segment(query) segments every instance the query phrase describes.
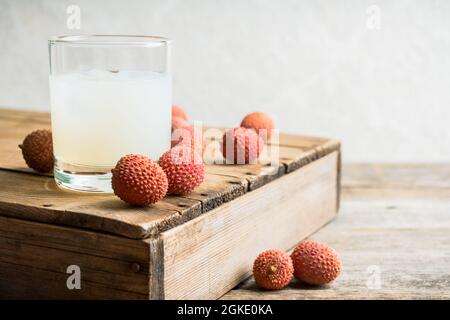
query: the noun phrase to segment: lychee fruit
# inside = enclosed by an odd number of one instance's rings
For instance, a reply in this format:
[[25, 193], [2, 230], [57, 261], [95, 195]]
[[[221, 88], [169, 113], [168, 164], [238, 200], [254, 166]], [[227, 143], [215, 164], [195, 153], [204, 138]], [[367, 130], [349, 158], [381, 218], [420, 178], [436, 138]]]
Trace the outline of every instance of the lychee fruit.
[[172, 132], [178, 129], [187, 128], [191, 128], [190, 124], [184, 119], [180, 117], [174, 116], [172, 118]]
[[204, 165], [202, 157], [193, 149], [181, 143], [163, 154], [159, 160], [158, 163], [167, 176], [168, 182], [168, 192], [170, 193], [183, 195], [191, 192], [203, 182], [204, 178]]
[[135, 154], [131, 154], [123, 157], [118, 161], [114, 169], [112, 169], [112, 187], [114, 192], [119, 198], [128, 203], [133, 205], [142, 206], [150, 205], [159, 201], [166, 195], [168, 188], [168, 181], [166, 175], [160, 166], [149, 158], [143, 155]]
[[253, 273], [256, 283], [261, 287], [265, 289], [276, 290], [286, 287], [292, 279], [294, 270], [292, 260], [288, 254], [280, 250], [267, 250], [258, 255], [253, 264]]
[[243, 127], [251, 129], [255, 129], [258, 134], [263, 137], [270, 139], [272, 132], [274, 128], [274, 121], [270, 116], [265, 113], [261, 112], [254, 112], [245, 116], [241, 122], [241, 127]]
[[46, 129], [34, 131], [26, 136], [22, 143], [18, 146], [22, 151], [23, 158], [28, 166], [33, 169], [39, 172], [45, 173], [50, 171], [53, 169], [54, 163], [53, 152], [52, 135], [51, 131]]
[[186, 121], [188, 121], [188, 117], [186, 112], [179, 106], [175, 104], [173, 104], [172, 107], [172, 117], [179, 117], [185, 120]]
[[254, 163], [259, 156], [264, 146], [264, 142], [253, 129], [249, 129], [242, 127], [227, 130], [223, 136], [222, 145], [222, 153], [227, 163], [244, 164]]
[[340, 273], [341, 267], [341, 263], [336, 251], [327, 245], [313, 240], [308, 240], [302, 242], [296, 247], [291, 255], [294, 267], [294, 275], [299, 280], [312, 285], [323, 285], [332, 281], [337, 278]]
[[201, 130], [198, 131], [191, 126], [187, 126], [189, 127], [184, 127], [173, 130], [172, 135], [171, 142], [171, 146], [174, 147], [181, 144], [190, 147], [194, 150], [200, 155], [204, 155], [203, 154], [205, 147], [205, 142], [203, 139], [203, 134]]

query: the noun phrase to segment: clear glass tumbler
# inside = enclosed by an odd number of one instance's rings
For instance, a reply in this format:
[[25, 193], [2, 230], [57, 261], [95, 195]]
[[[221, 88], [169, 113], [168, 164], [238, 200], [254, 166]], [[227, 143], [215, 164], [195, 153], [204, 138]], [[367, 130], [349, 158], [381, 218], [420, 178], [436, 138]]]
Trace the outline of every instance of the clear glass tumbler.
[[160, 155], [170, 147], [171, 125], [171, 79], [169, 62], [170, 56], [170, 43], [167, 38], [148, 36], [91, 35], [89, 36], [61, 36], [49, 40], [50, 67], [50, 95], [53, 142], [55, 161], [54, 176], [58, 185], [64, 188], [81, 191], [96, 192], [111, 192], [111, 170], [122, 156], [132, 153], [144, 154], [156, 162]]

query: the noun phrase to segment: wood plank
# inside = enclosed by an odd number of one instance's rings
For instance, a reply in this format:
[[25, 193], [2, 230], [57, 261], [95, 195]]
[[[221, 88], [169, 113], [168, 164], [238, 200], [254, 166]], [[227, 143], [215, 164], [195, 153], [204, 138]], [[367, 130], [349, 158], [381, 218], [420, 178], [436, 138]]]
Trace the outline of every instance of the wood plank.
[[[4, 217], [0, 217], [0, 297], [9, 298], [69, 298], [73, 299], [88, 298], [132, 298], [141, 299], [148, 298], [150, 273], [149, 262], [151, 258], [148, 244], [142, 241], [134, 240], [76, 229], [56, 226]], [[68, 265], [78, 265], [81, 270], [81, 290], [69, 290], [65, 284], [69, 276], [66, 272]]]
[[[210, 164], [206, 166], [206, 171], [210, 174], [222, 176], [233, 177], [246, 180], [248, 183], [248, 190], [251, 191], [256, 189], [276, 179], [284, 174], [286, 170], [282, 163], [280, 162], [278, 153], [273, 151], [267, 146], [264, 147], [262, 152], [255, 164], [240, 164], [238, 165], [225, 163], [221, 150], [220, 143], [210, 137], [206, 136], [206, 143], [204, 155], [205, 163]], [[215, 139], [220, 139], [225, 129], [216, 129], [211, 132], [219, 131]]]
[[8, 120], [23, 121], [24, 123], [35, 122], [40, 122], [49, 125], [51, 121], [49, 112], [33, 111], [29, 110], [21, 109], [20, 110], [16, 109], [0, 108], [0, 120]]
[[282, 146], [292, 147], [296, 147], [304, 149], [310, 149], [322, 144], [326, 143], [329, 139], [325, 138], [308, 136], [302, 135], [301, 136], [292, 134], [280, 133], [279, 136], [279, 142], [271, 138], [270, 144], [278, 144]]
[[[311, 287], [295, 281], [286, 289], [281, 291], [262, 291], [255, 284], [252, 277], [224, 296], [223, 299], [450, 299], [450, 275], [448, 267], [450, 263], [450, 189], [447, 185], [450, 164], [345, 164], [343, 174], [342, 204], [339, 216], [330, 224], [313, 235], [312, 238], [329, 244], [337, 250], [343, 262], [343, 271], [340, 277], [328, 285], [319, 287]], [[369, 286], [377, 276], [375, 272], [379, 272], [380, 286]]]
[[[268, 142], [268, 144], [289, 147], [299, 148], [307, 150], [326, 143], [329, 139], [325, 138], [310, 136], [289, 134], [280, 132], [277, 134], [273, 134], [271, 138]], [[204, 131], [204, 136], [205, 140], [210, 141], [220, 141], [223, 135], [228, 128], [222, 127], [206, 127]]]
[[96, 283], [91, 283], [87, 281], [83, 282], [81, 290], [68, 290], [66, 286], [66, 282], [68, 274], [63, 274], [35, 268], [26, 267], [19, 265], [0, 262], [0, 284], [3, 284], [0, 288], [0, 299], [68, 299], [72, 300], [85, 299], [134, 299], [139, 300], [148, 299], [148, 295], [123, 290], [119, 290]]
[[185, 224], [162, 233], [161, 238], [164, 242], [164, 290], [166, 299], [195, 299], [216, 298], [250, 275], [251, 263], [258, 252], [269, 247], [287, 249], [316, 230], [335, 216], [336, 202], [336, 181], [337, 177], [336, 166], [338, 153], [334, 152], [306, 166], [302, 169], [280, 178], [266, 185]]
[[284, 174], [285, 170], [284, 166], [282, 164], [268, 165], [261, 164], [247, 165], [229, 165], [225, 164], [223, 165], [211, 165], [206, 167], [206, 172], [210, 174], [232, 177], [241, 179], [245, 179], [248, 183], [248, 187], [249, 191], [254, 190], [278, 178]]
[[151, 260], [150, 259], [150, 264], [149, 299], [154, 300], [159, 300], [164, 299], [164, 283], [162, 280], [164, 277], [164, 249], [163, 242], [160, 237], [153, 239], [146, 239], [145, 242], [149, 244]]
[[67, 267], [71, 265], [76, 265], [80, 267], [82, 271], [83, 281], [102, 284], [114, 289], [122, 289], [126, 288], [127, 291], [144, 293], [148, 292], [148, 268], [142, 266], [142, 273], [133, 274], [130, 263], [123, 261], [72, 252], [69, 252], [58, 249], [37, 246], [33, 244], [22, 243], [13, 238], [7, 237], [0, 237], [0, 262], [13, 264], [55, 272], [66, 273]]
[[[50, 117], [48, 113], [36, 113], [29, 111], [0, 109], [0, 128], [3, 128], [0, 132], [0, 153], [2, 156], [0, 159], [0, 169], [15, 170], [39, 174], [29, 169], [23, 160], [18, 146], [29, 132], [39, 129], [46, 128], [50, 128]], [[290, 153], [288, 149], [301, 149], [309, 152], [308, 156], [313, 157], [311, 161], [338, 149], [339, 147], [339, 142], [323, 138], [297, 136], [284, 134], [279, 134], [280, 146], [286, 146], [286, 156], [280, 155], [281, 158], [286, 157], [291, 171], [295, 170], [296, 160], [305, 161], [304, 157], [300, 160]], [[208, 155], [209, 146], [206, 149], [207, 158], [216, 157], [220, 160], [222, 157], [217, 147], [211, 147], [212, 155]], [[211, 132], [216, 132], [216, 139], [221, 137], [224, 128], [218, 128]], [[209, 142], [213, 137], [209, 136], [207, 138]], [[205, 130], [215, 129], [206, 127]], [[310, 152], [315, 149], [318, 153]], [[307, 160], [305, 164], [310, 163]], [[257, 181], [253, 184], [257, 185]], [[277, 144], [273, 141], [272, 144]]]
[[55, 224], [79, 227], [117, 234], [132, 238], [144, 238], [154, 235], [190, 220], [209, 210], [233, 199], [247, 192], [247, 181], [235, 178], [207, 175], [204, 184], [188, 196], [184, 197], [168, 196], [163, 200], [154, 205], [142, 208], [129, 206], [113, 195], [102, 195], [60, 191], [51, 177], [40, 177], [11, 172], [0, 171], [0, 215], [14, 217]]
[[[379, 291], [366, 289], [347, 287], [347, 290], [335, 290], [329, 287], [325, 290], [318, 291], [317, 288], [307, 286], [294, 281], [295, 284], [281, 291], [265, 292], [258, 290], [255, 285], [254, 290], [247, 290], [239, 289], [233, 290], [222, 297], [223, 300], [353, 300], [441, 300], [446, 300], [450, 299], [450, 294], [445, 291], [437, 294], [436, 290], [430, 289], [421, 290], [420, 292], [396, 290], [384, 291]], [[431, 281], [424, 280], [425, 283], [430, 283]], [[425, 279], [424, 275], [419, 276]]]
[[140, 241], [84, 230], [81, 233], [79, 229], [65, 227], [5, 217], [0, 217], [0, 237], [8, 237], [16, 239], [22, 243], [31, 243], [43, 247], [48, 247], [50, 242], [52, 248], [58, 249], [71, 252], [74, 251], [106, 258], [115, 258], [132, 263], [137, 262], [146, 266], [148, 263], [148, 255], [144, 249], [148, 246]]
[[[137, 207], [129, 206], [116, 197], [111, 195], [86, 194], [71, 192], [62, 192], [56, 185], [53, 178], [33, 176], [19, 173], [0, 171], [0, 211], [0, 215], [61, 225], [66, 225], [113, 233], [132, 238], [143, 238], [157, 234], [175, 224], [182, 222], [182, 211], [191, 210], [191, 206], [181, 207], [171, 204], [169, 200], [146, 207]], [[197, 210], [201, 210], [200, 206], [197, 201]], [[188, 202], [189, 198], [182, 201]]]
[[[332, 228], [338, 223], [334, 223], [327, 228], [334, 230], [326, 232], [320, 231], [311, 238], [330, 244], [337, 250], [342, 260], [343, 266], [342, 274], [334, 281], [328, 285], [316, 287], [293, 281], [287, 289], [275, 292], [261, 290], [256, 285], [253, 278], [249, 279], [236, 289], [225, 295], [223, 299], [363, 299], [406, 299], [410, 298], [431, 299], [444, 299], [450, 297], [448, 266], [450, 262], [450, 258], [447, 253], [449, 246], [448, 238], [449, 228], [398, 229], [374, 228], [367, 230], [359, 228]], [[375, 279], [379, 280], [379, 284], [373, 283]]]
[[[303, 144], [315, 148], [304, 153], [302, 148], [281, 147], [279, 153], [269, 153], [266, 158], [261, 157], [261, 164], [240, 166], [234, 165], [207, 165], [205, 182], [191, 194], [183, 197], [168, 196], [157, 204], [146, 208], [132, 208], [111, 195], [90, 195], [60, 191], [51, 178], [28, 175], [21, 175], [17, 173], [0, 170], [0, 214], [24, 219], [91, 229], [120, 235], [132, 238], [144, 238], [154, 236], [175, 226], [179, 225], [240, 196], [249, 191], [256, 189], [281, 176], [286, 172], [290, 172], [318, 158], [319, 153], [323, 156], [340, 146], [325, 139], [307, 138]], [[0, 124], [2, 128], [0, 135], [0, 169], [4, 169], [29, 173], [35, 173], [27, 168], [17, 146], [28, 132], [49, 125], [49, 115], [45, 113], [37, 113], [22, 111], [0, 110]], [[282, 160], [272, 161], [274, 156], [280, 155]], [[313, 145], [313, 141], [322, 143], [322, 146]], [[289, 141], [294, 141], [294, 137], [289, 137]], [[303, 140], [299, 138], [299, 145]], [[271, 160], [274, 164], [268, 165]]]
[[340, 151], [340, 142], [336, 140], [328, 140], [320, 145], [316, 145], [312, 147], [305, 148], [299, 147], [293, 147], [279, 146], [280, 162], [286, 166], [286, 172], [288, 173], [296, 170], [318, 159], [335, 151]]
[[248, 181], [243, 178], [230, 177], [206, 173], [206, 178], [204, 182], [190, 194], [180, 198], [184, 198], [200, 201], [202, 208], [202, 213], [207, 212], [246, 193], [248, 189]]
[[[258, 164], [252, 165], [241, 165], [219, 164], [207, 166], [207, 172], [213, 174], [230, 176], [240, 178], [245, 178], [249, 184], [249, 190], [254, 190], [278, 178], [284, 174], [292, 172], [332, 152], [340, 149], [340, 142], [336, 140], [328, 140], [322, 145], [316, 145], [312, 147], [306, 148], [284, 146], [272, 145], [267, 146], [258, 160]], [[210, 154], [208, 159], [216, 159], [217, 162], [222, 161], [222, 157], [220, 152], [217, 148]], [[276, 148], [279, 150], [274, 150]]]
[[423, 164], [418, 163], [414, 164], [393, 164], [371, 163], [347, 163], [343, 169], [345, 173], [343, 183], [345, 186], [358, 187], [370, 186], [371, 187], [389, 187], [393, 188], [397, 187], [416, 188], [422, 187], [425, 188], [429, 187], [438, 188], [450, 188], [450, 165], [447, 163]]
[[364, 199], [368, 201], [378, 199], [402, 198], [413, 203], [416, 199], [425, 198], [436, 202], [445, 201], [450, 198], [450, 188], [446, 188], [426, 187], [422, 188], [416, 187], [372, 187], [368, 186], [362, 187], [352, 187], [344, 186], [342, 189], [342, 194], [341, 201], [348, 201], [356, 199]]
[[[258, 165], [234, 166], [208, 166], [205, 183], [188, 196], [169, 196], [157, 204], [144, 208], [130, 207], [112, 195], [92, 195], [58, 190], [52, 177], [32, 175], [25, 168], [17, 145], [31, 129], [49, 125], [48, 114], [36, 114], [32, 112], [0, 111], [0, 137], [7, 147], [0, 146], [0, 152], [15, 153], [9, 160], [0, 163], [0, 175], [0, 285], [0, 296], [12, 297], [79, 298], [134, 298], [138, 299], [185, 298], [215, 298], [249, 275], [249, 266], [255, 255], [262, 247], [269, 244], [283, 248], [289, 247], [333, 218], [336, 213], [338, 193], [335, 187], [338, 183], [339, 143], [328, 139], [308, 137], [304, 139], [287, 135], [286, 144], [277, 149], [278, 153], [263, 153]], [[83, 269], [83, 292], [67, 290], [65, 268], [70, 264], [77, 264]], [[225, 269], [217, 270], [215, 265], [223, 265]], [[283, 234], [276, 234], [280, 230], [284, 230]], [[115, 235], [137, 239], [126, 239]]]

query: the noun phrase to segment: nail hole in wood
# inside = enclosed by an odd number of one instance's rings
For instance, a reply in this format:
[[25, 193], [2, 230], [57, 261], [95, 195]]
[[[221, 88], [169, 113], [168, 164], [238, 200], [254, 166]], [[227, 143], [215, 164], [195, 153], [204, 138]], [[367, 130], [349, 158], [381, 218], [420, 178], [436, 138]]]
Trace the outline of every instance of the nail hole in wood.
[[202, 193], [199, 195], [204, 196], [205, 196], [205, 197], [210, 195], [207, 193]]
[[228, 183], [238, 185], [236, 184], [240, 184], [240, 182], [238, 181], [228, 181]]
[[141, 267], [139, 263], [134, 262], [134, 263], [131, 264], [131, 270], [136, 273], [140, 271], [141, 269]]
[[244, 174], [249, 175], [253, 175], [255, 174], [251, 172], [247, 172]]
[[52, 204], [43, 204], [43, 207], [51, 207], [54, 205]]
[[179, 202], [178, 205], [180, 207], [188, 207], [188, 204], [187, 204], [183, 202]]

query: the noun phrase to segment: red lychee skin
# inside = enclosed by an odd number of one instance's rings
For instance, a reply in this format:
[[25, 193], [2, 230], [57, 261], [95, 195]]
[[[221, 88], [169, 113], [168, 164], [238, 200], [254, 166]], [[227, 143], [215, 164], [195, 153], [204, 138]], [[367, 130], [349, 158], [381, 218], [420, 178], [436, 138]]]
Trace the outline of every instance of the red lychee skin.
[[337, 278], [341, 270], [341, 263], [336, 251], [327, 245], [313, 240], [308, 240], [302, 242], [296, 247], [291, 255], [294, 267], [294, 275], [299, 280], [312, 285], [323, 285], [332, 281]]
[[27, 135], [22, 143], [19, 147], [22, 151], [23, 158], [28, 166], [33, 169], [39, 172], [43, 173], [50, 172], [53, 168], [54, 164], [53, 149], [52, 138], [52, 134], [50, 130], [44, 129], [34, 131]]
[[195, 131], [194, 127], [191, 126], [187, 127], [179, 128], [172, 131], [171, 146], [172, 147], [179, 145], [184, 145], [193, 148], [199, 155], [203, 155], [205, 147], [205, 142], [203, 139], [203, 134], [200, 129], [200, 133]]
[[203, 182], [204, 178], [204, 165], [202, 157], [197, 154], [193, 149], [182, 144], [180, 144], [164, 153], [159, 160], [158, 163], [166, 174], [168, 181], [168, 192], [170, 193], [184, 195], [191, 192]]
[[[264, 146], [264, 142], [253, 129], [249, 129], [241, 127], [227, 130], [223, 136], [222, 141], [222, 153], [227, 163], [244, 164], [255, 163], [261, 152]], [[234, 145], [234, 150], [233, 154], [227, 154], [227, 147], [230, 143]]]
[[132, 154], [123, 157], [118, 161], [114, 169], [112, 169], [112, 188], [117, 196], [124, 201], [130, 204], [138, 206], [146, 206], [157, 202], [163, 198], [166, 194], [168, 189], [168, 181], [166, 175], [160, 166], [144, 155]]
[[253, 274], [256, 282], [261, 288], [272, 290], [278, 290], [287, 286], [292, 279], [294, 270], [292, 260], [288, 254], [280, 250], [267, 250], [258, 255], [253, 265]]
[[184, 119], [180, 117], [174, 116], [172, 118], [172, 132], [175, 130], [185, 128], [189, 129], [190, 128], [191, 128], [190, 124]]
[[[270, 116], [265, 113], [261, 112], [254, 112], [245, 116], [241, 122], [241, 127], [243, 127], [251, 129], [255, 129], [257, 133], [264, 137], [267, 137], [267, 139], [270, 139], [272, 132], [274, 128], [274, 121]], [[263, 129], [266, 130], [265, 133], [260, 131]]]
[[186, 112], [179, 106], [175, 104], [173, 104], [172, 107], [172, 117], [179, 117], [185, 120], [186, 121], [188, 121], [188, 117]]

